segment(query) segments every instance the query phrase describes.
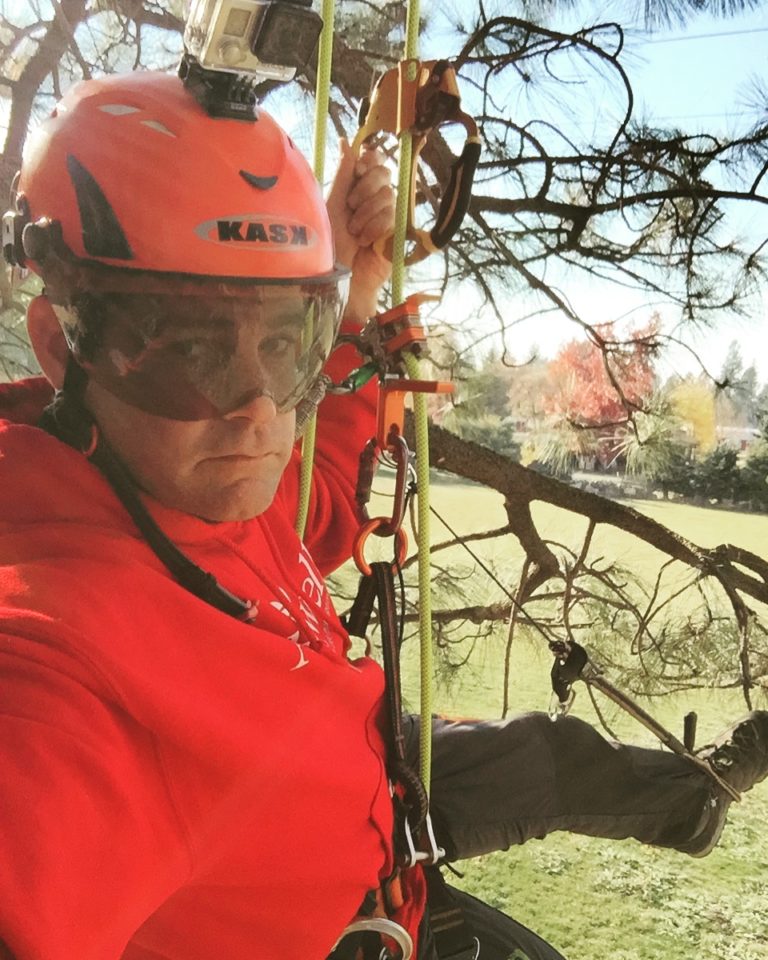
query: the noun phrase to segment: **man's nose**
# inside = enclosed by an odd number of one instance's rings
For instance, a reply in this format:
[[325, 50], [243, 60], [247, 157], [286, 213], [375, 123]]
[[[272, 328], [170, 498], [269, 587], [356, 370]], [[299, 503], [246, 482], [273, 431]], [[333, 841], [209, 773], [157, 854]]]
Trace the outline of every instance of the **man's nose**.
[[277, 415], [277, 409], [274, 397], [268, 389], [255, 388], [244, 393], [230, 404], [228, 412], [224, 415], [225, 419], [246, 418], [258, 423], [266, 423], [274, 419]]

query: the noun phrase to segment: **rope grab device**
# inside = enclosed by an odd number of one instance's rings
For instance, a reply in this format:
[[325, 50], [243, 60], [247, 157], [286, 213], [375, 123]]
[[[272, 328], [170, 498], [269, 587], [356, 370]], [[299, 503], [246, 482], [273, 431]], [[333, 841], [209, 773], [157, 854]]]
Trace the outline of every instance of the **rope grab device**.
[[[407, 132], [414, 138], [410, 163], [410, 180], [408, 188], [408, 219], [406, 237], [415, 243], [404, 263], [410, 265], [445, 247], [458, 230], [469, 206], [474, 175], [481, 149], [481, 142], [475, 120], [461, 109], [461, 103], [455, 70], [447, 60], [422, 61], [407, 59], [382, 75], [377, 82], [369, 101], [364, 101], [361, 110], [361, 124], [352, 146], [353, 152], [359, 152], [363, 144], [378, 134], [386, 132], [400, 137]], [[416, 184], [419, 157], [430, 133], [438, 127], [450, 123], [459, 123], [465, 127], [466, 138], [462, 154], [452, 163], [449, 181], [443, 192], [435, 224], [430, 231], [415, 228]], [[391, 261], [395, 255], [393, 235], [376, 243], [376, 249]]]

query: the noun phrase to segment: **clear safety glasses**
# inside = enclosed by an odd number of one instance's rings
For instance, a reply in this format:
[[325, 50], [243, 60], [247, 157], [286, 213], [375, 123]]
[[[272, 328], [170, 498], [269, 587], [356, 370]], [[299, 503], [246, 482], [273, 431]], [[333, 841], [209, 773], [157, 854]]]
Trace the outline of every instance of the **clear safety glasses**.
[[[89, 377], [121, 400], [152, 414], [182, 421], [200, 420], [233, 413], [264, 394], [272, 398], [279, 413], [294, 409], [316, 383], [332, 349], [346, 301], [349, 277], [336, 274], [332, 279], [292, 283], [254, 284], [233, 289], [221, 284], [212, 295], [111, 293], [89, 298], [87, 326], [93, 333], [87, 355], [80, 355], [76, 336], [70, 341], [79, 364], [87, 370]], [[72, 312], [57, 310], [66, 332], [71, 326]]]

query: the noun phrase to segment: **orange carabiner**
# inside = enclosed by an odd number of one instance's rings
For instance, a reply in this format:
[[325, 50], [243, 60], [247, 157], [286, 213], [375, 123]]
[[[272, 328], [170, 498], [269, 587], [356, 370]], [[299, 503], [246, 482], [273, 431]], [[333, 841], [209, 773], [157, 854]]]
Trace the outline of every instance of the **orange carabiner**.
[[[355, 537], [352, 554], [359, 571], [364, 576], [370, 576], [372, 572], [371, 568], [364, 558], [364, 549], [366, 541], [371, 534], [375, 534], [379, 536], [388, 536], [391, 523], [389, 518], [377, 517], [369, 520], [360, 527]], [[394, 531], [395, 543], [395, 559], [392, 567], [401, 567], [407, 557], [408, 545], [407, 537], [404, 528], [400, 527]]]

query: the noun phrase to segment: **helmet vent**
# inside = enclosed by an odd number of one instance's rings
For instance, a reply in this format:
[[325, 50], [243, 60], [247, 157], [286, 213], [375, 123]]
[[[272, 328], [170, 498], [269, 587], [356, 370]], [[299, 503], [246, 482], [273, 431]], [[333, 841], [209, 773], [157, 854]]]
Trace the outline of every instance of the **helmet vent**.
[[175, 138], [176, 134], [166, 126], [159, 121], [155, 120], [142, 120], [141, 124], [156, 131]]
[[67, 167], [77, 198], [82, 228], [82, 239], [86, 252], [92, 256], [115, 259], [132, 260], [134, 256], [115, 213], [95, 179], [73, 155], [67, 155]]
[[116, 116], [120, 116], [139, 112], [139, 108], [126, 104], [107, 104], [99, 107], [100, 111]]
[[240, 176], [250, 185], [259, 190], [266, 190], [271, 189], [277, 182], [278, 176], [269, 176], [263, 177], [248, 172], [244, 170], [239, 170]]

